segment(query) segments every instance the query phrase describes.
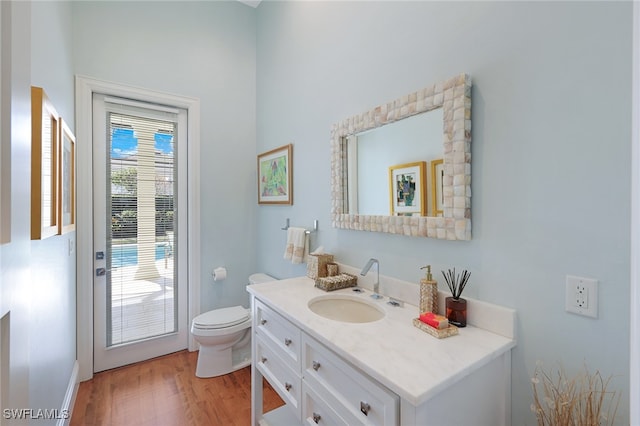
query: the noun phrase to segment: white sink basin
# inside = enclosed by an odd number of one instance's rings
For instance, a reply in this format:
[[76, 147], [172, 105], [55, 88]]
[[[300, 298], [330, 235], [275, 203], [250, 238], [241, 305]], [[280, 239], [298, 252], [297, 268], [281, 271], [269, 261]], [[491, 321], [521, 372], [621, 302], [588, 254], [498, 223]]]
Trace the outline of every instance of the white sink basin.
[[376, 321], [381, 319], [385, 316], [385, 312], [380, 308], [362, 297], [339, 294], [315, 297], [309, 301], [308, 306], [312, 312], [329, 319], [342, 322], [357, 323], [364, 323]]

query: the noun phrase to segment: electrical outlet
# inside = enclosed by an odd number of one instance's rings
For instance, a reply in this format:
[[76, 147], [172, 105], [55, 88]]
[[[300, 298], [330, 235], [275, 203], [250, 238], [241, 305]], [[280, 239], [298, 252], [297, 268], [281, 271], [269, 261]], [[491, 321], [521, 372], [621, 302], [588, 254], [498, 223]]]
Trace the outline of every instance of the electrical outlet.
[[598, 306], [598, 290], [597, 285], [598, 281], [594, 279], [571, 276], [566, 276], [566, 283], [565, 306], [566, 311], [580, 315], [597, 318]]

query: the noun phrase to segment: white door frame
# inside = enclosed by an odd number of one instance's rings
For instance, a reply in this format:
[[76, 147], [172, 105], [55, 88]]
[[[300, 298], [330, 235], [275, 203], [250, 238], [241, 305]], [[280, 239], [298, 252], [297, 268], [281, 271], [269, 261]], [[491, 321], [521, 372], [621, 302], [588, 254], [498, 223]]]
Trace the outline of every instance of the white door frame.
[[631, 240], [630, 303], [630, 424], [635, 425], [640, 424], [640, 121], [638, 117], [640, 113], [640, 4], [634, 0], [633, 5], [633, 44], [632, 99], [632, 139], [631, 143], [632, 151], [631, 214]]
[[[187, 157], [188, 169], [188, 249], [189, 255], [188, 278], [188, 321], [198, 314], [200, 309], [200, 169], [200, 99], [168, 94], [150, 90], [103, 81], [83, 76], [76, 76], [76, 93], [77, 207], [77, 354], [79, 366], [79, 380], [84, 381], [93, 377], [93, 280], [94, 268], [92, 180], [93, 145], [92, 136], [92, 98], [94, 93], [99, 93], [164, 105], [169, 105], [186, 109], [188, 114], [187, 128], [189, 144]], [[195, 341], [189, 336], [188, 350], [196, 350]]]

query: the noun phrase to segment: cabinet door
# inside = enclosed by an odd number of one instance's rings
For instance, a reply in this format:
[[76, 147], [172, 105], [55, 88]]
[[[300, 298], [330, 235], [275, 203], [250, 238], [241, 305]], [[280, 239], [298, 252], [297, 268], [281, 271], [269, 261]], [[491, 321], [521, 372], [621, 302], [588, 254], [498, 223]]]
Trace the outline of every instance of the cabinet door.
[[296, 417], [300, 420], [301, 379], [297, 372], [293, 371], [281, 357], [277, 355], [277, 349], [272, 348], [261, 336], [257, 336], [256, 345], [256, 352], [254, 360], [256, 367], [269, 382], [290, 408], [296, 413]]
[[399, 411], [399, 400], [398, 396], [379, 383], [371, 379], [321, 344], [307, 335], [303, 333], [303, 379], [327, 401], [336, 411], [351, 424], [374, 425], [398, 425]]
[[259, 335], [261, 334], [266, 338], [271, 340], [281, 351], [282, 356], [291, 364], [296, 371], [300, 372], [301, 338], [301, 332], [297, 327], [258, 300], [256, 300], [255, 309], [255, 322], [256, 328], [255, 332]]

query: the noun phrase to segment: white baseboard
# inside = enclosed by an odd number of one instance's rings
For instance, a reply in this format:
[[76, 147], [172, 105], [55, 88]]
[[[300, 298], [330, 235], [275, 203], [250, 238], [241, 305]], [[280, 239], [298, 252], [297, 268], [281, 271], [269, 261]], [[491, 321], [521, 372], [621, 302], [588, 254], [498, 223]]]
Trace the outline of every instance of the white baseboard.
[[57, 426], [66, 426], [70, 424], [70, 420], [73, 410], [78, 390], [79, 384], [79, 362], [76, 360], [74, 364], [68, 385], [62, 405], [61, 409], [61, 413], [68, 413], [67, 418], [62, 418], [58, 419]]

